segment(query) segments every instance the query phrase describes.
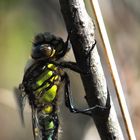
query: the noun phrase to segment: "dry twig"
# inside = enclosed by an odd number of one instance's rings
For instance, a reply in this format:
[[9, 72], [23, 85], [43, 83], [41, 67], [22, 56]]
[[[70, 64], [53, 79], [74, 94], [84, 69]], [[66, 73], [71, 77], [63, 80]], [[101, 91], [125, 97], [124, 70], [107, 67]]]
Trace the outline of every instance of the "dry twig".
[[[86, 94], [86, 99], [89, 106], [89, 107], [93, 107], [94, 106], [99, 105], [104, 107], [109, 106], [109, 97], [107, 97], [108, 93], [106, 82], [101, 64], [99, 56], [97, 50], [96, 45], [94, 48], [91, 52], [91, 54], [89, 57], [89, 50], [93, 47], [91, 46], [95, 43], [94, 26], [92, 21], [88, 15], [86, 11], [85, 6], [83, 0], [59, 0], [60, 2], [62, 13], [63, 14], [67, 29], [70, 34], [70, 40], [72, 44], [76, 60], [79, 66], [85, 73], [86, 70], [89, 74], [81, 74], [81, 76], [85, 90]], [[92, 117], [95, 122], [97, 128], [99, 133], [102, 140], [124, 140], [117, 118], [112, 102], [111, 103], [111, 110], [106, 111], [102, 112], [100, 109], [96, 109], [98, 110], [92, 112]]]

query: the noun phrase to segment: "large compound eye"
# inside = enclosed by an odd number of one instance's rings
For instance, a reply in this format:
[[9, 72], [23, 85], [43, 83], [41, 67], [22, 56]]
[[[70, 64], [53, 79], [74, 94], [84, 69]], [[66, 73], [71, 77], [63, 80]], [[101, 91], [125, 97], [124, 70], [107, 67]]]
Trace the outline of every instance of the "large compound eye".
[[55, 51], [54, 49], [47, 44], [43, 44], [43, 46], [42, 44], [40, 50], [42, 51], [44, 55], [48, 57], [52, 57], [54, 55]]
[[52, 52], [52, 49], [48, 44], [44, 44], [40, 46], [40, 50], [42, 51], [45, 56], [50, 56]]

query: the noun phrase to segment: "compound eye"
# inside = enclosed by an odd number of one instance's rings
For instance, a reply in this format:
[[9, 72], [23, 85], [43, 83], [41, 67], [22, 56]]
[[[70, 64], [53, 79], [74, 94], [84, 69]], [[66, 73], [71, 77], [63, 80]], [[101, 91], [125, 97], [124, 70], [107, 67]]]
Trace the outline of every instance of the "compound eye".
[[41, 44], [41, 49], [40, 49], [43, 53], [45, 56], [50, 57], [51, 57], [53, 52], [53, 48], [52, 48], [47, 44], [43, 44], [42, 46]]

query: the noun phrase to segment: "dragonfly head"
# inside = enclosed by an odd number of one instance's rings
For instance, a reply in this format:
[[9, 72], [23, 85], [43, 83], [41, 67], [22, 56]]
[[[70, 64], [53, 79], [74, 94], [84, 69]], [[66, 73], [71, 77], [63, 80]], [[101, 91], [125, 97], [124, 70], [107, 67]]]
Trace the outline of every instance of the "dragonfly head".
[[46, 33], [41, 33], [36, 35], [34, 39], [32, 51], [32, 55], [31, 55], [33, 59], [37, 60], [38, 59], [43, 59], [43, 58], [52, 60], [56, 60], [64, 56], [64, 53], [65, 43], [62, 38], [54, 36], [54, 35], [48, 32], [44, 32]]

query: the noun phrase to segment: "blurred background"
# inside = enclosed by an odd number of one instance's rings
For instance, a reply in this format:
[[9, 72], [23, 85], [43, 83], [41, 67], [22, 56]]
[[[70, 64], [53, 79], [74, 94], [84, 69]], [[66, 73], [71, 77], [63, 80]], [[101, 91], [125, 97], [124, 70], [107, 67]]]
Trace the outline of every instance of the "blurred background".
[[[33, 38], [38, 33], [48, 31], [62, 37], [66, 41], [67, 35], [64, 22], [62, 17], [58, 0], [21, 0], [0, 0], [0, 80], [0, 140], [26, 140], [28, 139], [33, 140], [30, 109], [28, 104], [25, 109], [25, 118], [26, 124], [24, 129], [21, 124], [17, 105], [14, 97], [13, 90], [22, 80], [25, 65], [29, 57]], [[113, 51], [125, 93], [126, 98], [137, 139], [140, 140], [140, 112], [139, 110], [140, 104], [139, 100], [140, 96], [138, 91], [140, 90], [140, 72], [139, 74], [140, 66], [140, 54], [139, 56], [140, 49], [139, 44], [140, 46], [140, 4], [139, 0], [112, 0], [102, 1], [100, 0], [100, 4]], [[64, 105], [63, 99], [62, 95], [59, 100], [61, 124], [60, 140], [98, 140], [99, 138], [94, 125], [92, 121], [89, 117], [81, 115], [74, 115], [69, 112]], [[71, 79], [73, 93], [76, 106], [83, 107], [85, 106], [83, 87], [78, 74], [68, 71]], [[89, 0], [85, 0], [86, 5], [90, 15], [92, 16]], [[73, 58], [72, 50], [65, 58], [67, 60]], [[59, 93], [63, 95], [63, 90]]]

